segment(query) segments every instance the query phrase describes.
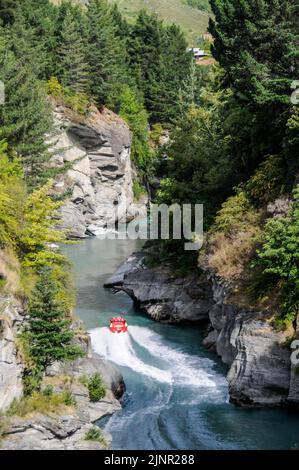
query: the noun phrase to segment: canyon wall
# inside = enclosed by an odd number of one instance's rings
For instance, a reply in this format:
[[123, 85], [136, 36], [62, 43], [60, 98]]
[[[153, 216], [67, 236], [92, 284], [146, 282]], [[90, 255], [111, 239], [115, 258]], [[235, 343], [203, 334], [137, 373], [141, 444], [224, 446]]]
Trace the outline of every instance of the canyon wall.
[[134, 204], [133, 183], [135, 172], [131, 160], [131, 150], [132, 136], [128, 126], [121, 118], [111, 111], [105, 108], [101, 112], [92, 106], [87, 117], [74, 115], [63, 106], [55, 105], [54, 114], [55, 134], [52, 145], [53, 156], [51, 162], [51, 166], [61, 172], [57, 176], [55, 182], [55, 195], [66, 197], [66, 201], [61, 209], [62, 228], [66, 229], [70, 238], [84, 238], [116, 222], [127, 222], [135, 218], [138, 214], [138, 207]]
[[276, 330], [271, 323], [271, 313], [253, 310], [249, 307], [242, 307], [232, 301], [230, 294], [230, 286], [222, 281], [210, 272], [205, 272], [200, 278], [197, 274], [178, 279], [169, 269], [163, 268], [149, 269], [143, 265], [145, 253], [136, 253], [130, 257], [106, 283], [106, 287], [126, 292], [153, 320], [174, 324], [195, 324], [202, 325], [204, 336], [203, 345], [208, 349], [215, 352], [229, 368], [227, 378], [231, 402], [241, 406], [267, 407], [280, 406], [299, 406], [299, 379], [298, 368], [291, 364], [289, 339], [295, 331], [281, 332]]

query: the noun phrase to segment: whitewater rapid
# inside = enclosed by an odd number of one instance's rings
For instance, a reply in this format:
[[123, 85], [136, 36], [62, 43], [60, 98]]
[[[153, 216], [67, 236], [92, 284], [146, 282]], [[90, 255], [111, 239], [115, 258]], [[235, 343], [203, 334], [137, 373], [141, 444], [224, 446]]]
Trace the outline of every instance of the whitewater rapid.
[[215, 362], [205, 357], [194, 356], [182, 351], [173, 344], [165, 344], [165, 338], [149, 328], [137, 326], [131, 326], [128, 333], [114, 334], [106, 327], [94, 329], [90, 333], [93, 350], [106, 359], [120, 366], [128, 368], [150, 380], [176, 387], [188, 388], [189, 394], [189, 401], [212, 401], [225, 402], [227, 398], [227, 384], [225, 378], [214, 370]]

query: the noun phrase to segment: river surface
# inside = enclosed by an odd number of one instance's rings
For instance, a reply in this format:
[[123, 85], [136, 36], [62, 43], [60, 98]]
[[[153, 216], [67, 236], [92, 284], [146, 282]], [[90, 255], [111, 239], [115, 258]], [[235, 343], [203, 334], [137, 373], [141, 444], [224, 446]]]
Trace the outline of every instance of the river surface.
[[[64, 247], [64, 251], [73, 262], [77, 294], [77, 314], [83, 321], [90, 332], [94, 350], [120, 368], [126, 383], [127, 391], [123, 400], [123, 410], [103, 420], [98, 424], [113, 436], [113, 449], [129, 450], [142, 449], [148, 450], [243, 449], [299, 449], [299, 416], [286, 411], [272, 410], [247, 410], [238, 408], [228, 403], [228, 391], [225, 377], [226, 369], [214, 355], [207, 353], [201, 345], [201, 334], [198, 327], [169, 326], [156, 323], [134, 308], [131, 299], [124, 293], [115, 294], [103, 287], [103, 283], [130, 254], [138, 249], [138, 242], [126, 240], [103, 240], [92, 238], [78, 244]], [[129, 333], [114, 336], [108, 329], [109, 319], [118, 314], [125, 314], [129, 325]]]

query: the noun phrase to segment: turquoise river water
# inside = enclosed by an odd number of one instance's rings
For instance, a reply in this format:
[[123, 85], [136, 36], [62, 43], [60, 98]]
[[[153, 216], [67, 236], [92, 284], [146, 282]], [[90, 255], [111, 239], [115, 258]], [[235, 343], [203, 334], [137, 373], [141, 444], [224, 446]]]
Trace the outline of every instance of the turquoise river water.
[[[127, 388], [121, 411], [101, 421], [99, 425], [107, 430], [113, 437], [113, 449], [132, 450], [143, 449], [147, 450], [256, 449], [299, 449], [299, 415], [287, 411], [275, 410], [254, 410], [242, 409], [229, 404], [225, 366], [212, 354], [207, 353], [201, 345], [201, 333], [199, 327], [169, 326], [154, 322], [134, 307], [129, 297], [122, 293], [115, 294], [109, 290], [103, 288], [103, 283], [130, 254], [138, 249], [137, 242], [126, 240], [104, 240], [93, 238], [78, 244], [65, 246], [64, 251], [74, 263], [74, 272], [77, 289], [77, 314], [90, 332], [94, 350], [119, 367], [124, 377]], [[110, 318], [120, 313], [125, 314], [129, 325], [129, 333], [113, 335], [108, 328]]]

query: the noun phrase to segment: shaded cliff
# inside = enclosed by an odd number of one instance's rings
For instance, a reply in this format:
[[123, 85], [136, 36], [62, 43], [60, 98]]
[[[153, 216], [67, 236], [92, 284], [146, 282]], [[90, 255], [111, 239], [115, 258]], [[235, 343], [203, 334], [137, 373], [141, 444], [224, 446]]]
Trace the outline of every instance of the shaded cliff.
[[210, 272], [206, 272], [199, 280], [194, 274], [178, 280], [169, 270], [160, 268], [148, 269], [143, 264], [144, 253], [137, 253], [130, 257], [106, 283], [106, 287], [124, 291], [148, 314], [155, 320], [170, 323], [202, 323], [205, 327], [206, 336], [203, 343], [209, 349], [216, 352], [229, 368], [227, 377], [231, 402], [243, 406], [263, 407], [268, 406], [299, 405], [299, 376], [290, 360], [291, 352], [288, 342], [289, 337], [295, 331], [279, 332], [272, 326], [270, 313], [242, 307], [232, 301], [229, 285]]
[[101, 112], [92, 106], [86, 117], [76, 115], [63, 106], [55, 105], [54, 114], [54, 121], [56, 130], [53, 145], [53, 157], [50, 165], [55, 168], [67, 168], [56, 178], [55, 187], [55, 194], [67, 196], [66, 201], [61, 210], [62, 228], [67, 229], [70, 238], [83, 238], [114, 222], [125, 222], [131, 220], [138, 214], [138, 210], [134, 203], [133, 184], [135, 173], [131, 160], [131, 148], [132, 136], [128, 126], [122, 119], [111, 111], [105, 108]]

